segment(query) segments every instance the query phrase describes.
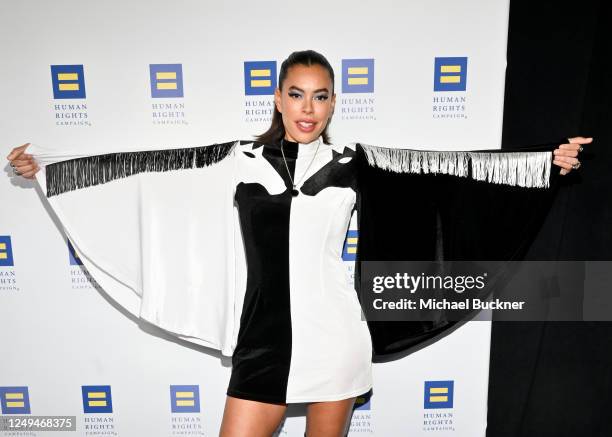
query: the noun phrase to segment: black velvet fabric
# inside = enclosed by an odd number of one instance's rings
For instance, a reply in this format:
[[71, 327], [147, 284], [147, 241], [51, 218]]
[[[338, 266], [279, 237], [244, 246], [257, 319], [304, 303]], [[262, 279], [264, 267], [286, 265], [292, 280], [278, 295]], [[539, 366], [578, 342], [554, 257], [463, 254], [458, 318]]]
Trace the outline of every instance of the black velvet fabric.
[[[358, 261], [424, 261], [436, 259], [478, 261], [507, 261], [521, 259], [532, 238], [541, 225], [557, 190], [559, 169], [553, 167], [550, 178], [550, 188], [526, 188], [476, 181], [472, 179], [448, 175], [396, 173], [369, 166], [362, 149], [358, 147], [359, 224]], [[374, 361], [384, 361], [403, 356], [448, 333], [458, 323], [448, 320], [442, 313], [436, 322], [368, 321], [374, 349]], [[562, 143], [562, 139], [527, 149], [533, 151], [552, 150]], [[359, 289], [361, 265], [357, 262], [356, 288]]]
[[[291, 183], [278, 146], [264, 146], [263, 155], [281, 176], [288, 188], [282, 194], [272, 195], [259, 183], [239, 183], [236, 188], [235, 200], [238, 208], [247, 262], [247, 284], [236, 348], [232, 357], [232, 372], [227, 392], [231, 396], [246, 399], [277, 403], [285, 403], [291, 356], [291, 320], [289, 282], [289, 227], [291, 200]], [[294, 175], [298, 144], [286, 143], [283, 150], [290, 172]]]
[[[322, 189], [332, 186], [342, 188], [351, 188], [356, 192], [356, 163], [354, 158], [355, 152], [346, 146], [342, 154], [333, 151], [333, 159], [322, 167], [305, 181], [301, 188], [301, 192], [310, 196], [316, 196]], [[346, 163], [341, 163], [340, 160], [346, 160]]]

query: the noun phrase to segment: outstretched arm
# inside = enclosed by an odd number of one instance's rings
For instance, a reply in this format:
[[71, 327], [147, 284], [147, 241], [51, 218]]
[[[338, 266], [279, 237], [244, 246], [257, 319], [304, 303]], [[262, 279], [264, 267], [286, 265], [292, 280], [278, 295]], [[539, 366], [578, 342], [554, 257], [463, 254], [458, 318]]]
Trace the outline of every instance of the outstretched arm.
[[228, 143], [197, 147], [96, 154], [67, 150], [40, 148], [35, 142], [26, 154], [28, 144], [15, 148], [8, 157], [24, 178], [36, 178], [52, 209], [80, 259], [98, 285], [119, 305], [134, 315], [187, 341], [221, 350], [226, 355], [231, 355], [234, 330], [234, 240], [233, 196], [236, 140]]
[[[357, 280], [361, 277], [360, 266], [363, 261], [426, 261], [433, 260], [508, 261], [521, 259], [547, 213], [554, 198], [561, 174], [567, 174], [577, 162], [577, 156], [581, 146], [592, 141], [578, 136], [568, 143], [554, 142], [520, 150], [440, 151], [426, 151], [359, 145], [357, 149], [359, 188], [358, 222], [359, 226]], [[438, 320], [429, 322], [368, 322], [373, 343], [375, 360], [384, 360], [397, 353], [406, 353], [417, 348], [425, 341], [434, 341], [449, 332], [456, 323], [440, 310]], [[562, 168], [557, 174], [554, 165]]]

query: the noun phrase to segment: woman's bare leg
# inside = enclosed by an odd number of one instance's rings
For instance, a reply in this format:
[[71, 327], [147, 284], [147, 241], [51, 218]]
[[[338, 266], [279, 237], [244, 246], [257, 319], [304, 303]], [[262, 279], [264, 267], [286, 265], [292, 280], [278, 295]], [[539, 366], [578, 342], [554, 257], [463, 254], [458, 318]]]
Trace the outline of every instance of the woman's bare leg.
[[286, 409], [286, 404], [277, 404], [253, 401], [236, 398], [231, 396], [227, 396], [224, 411], [219, 437], [270, 437], [280, 424]]
[[344, 437], [347, 433], [352, 413], [352, 409], [356, 398], [355, 397], [344, 400], [325, 402], [316, 402], [308, 404], [307, 411], [306, 437]]

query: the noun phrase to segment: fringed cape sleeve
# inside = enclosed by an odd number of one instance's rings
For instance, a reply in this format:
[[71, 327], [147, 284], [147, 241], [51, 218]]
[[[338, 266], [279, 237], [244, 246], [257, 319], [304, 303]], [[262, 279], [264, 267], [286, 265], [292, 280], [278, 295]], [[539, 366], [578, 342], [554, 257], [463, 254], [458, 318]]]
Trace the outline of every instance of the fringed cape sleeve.
[[[552, 167], [552, 151], [566, 140], [551, 143], [512, 151], [500, 150], [486, 150], [469, 152], [451, 151], [445, 152], [396, 149], [357, 144], [358, 180], [358, 200], [357, 205], [359, 233], [355, 282], [356, 290], [360, 289], [361, 261], [427, 261], [431, 260], [504, 261], [521, 259], [548, 211], [555, 193], [558, 180], [558, 169]], [[434, 322], [368, 321], [373, 343], [374, 361], [383, 361], [395, 356], [405, 354], [448, 333], [458, 322], [450, 320], [442, 310]]]
[[77, 153], [48, 150], [33, 144], [29, 151], [41, 166], [37, 179], [60, 223], [85, 267], [101, 288], [121, 306], [136, 316], [185, 340], [219, 350], [225, 355], [231, 355], [235, 340], [235, 266], [233, 225], [234, 151], [237, 142], [199, 147], [114, 153], [88, 156]]

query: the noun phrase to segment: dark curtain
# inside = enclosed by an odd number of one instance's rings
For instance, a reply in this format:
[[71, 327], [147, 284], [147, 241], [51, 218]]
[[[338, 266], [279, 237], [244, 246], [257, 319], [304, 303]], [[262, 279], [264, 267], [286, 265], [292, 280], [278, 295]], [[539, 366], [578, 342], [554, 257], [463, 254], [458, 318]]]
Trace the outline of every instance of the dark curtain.
[[[503, 148], [510, 148], [542, 142], [550, 138], [581, 135], [594, 137], [594, 143], [586, 146], [581, 158], [582, 168], [564, 179], [549, 215], [529, 251], [528, 260], [612, 260], [612, 113], [609, 106], [612, 101], [612, 16], [608, 2], [591, 0], [576, 2], [534, 2], [511, 0], [503, 136]], [[612, 322], [495, 322], [493, 326], [488, 411], [488, 436], [556, 436], [612, 436]], [[559, 287], [570, 287], [580, 299], [580, 291], [574, 284], [563, 284]]]

